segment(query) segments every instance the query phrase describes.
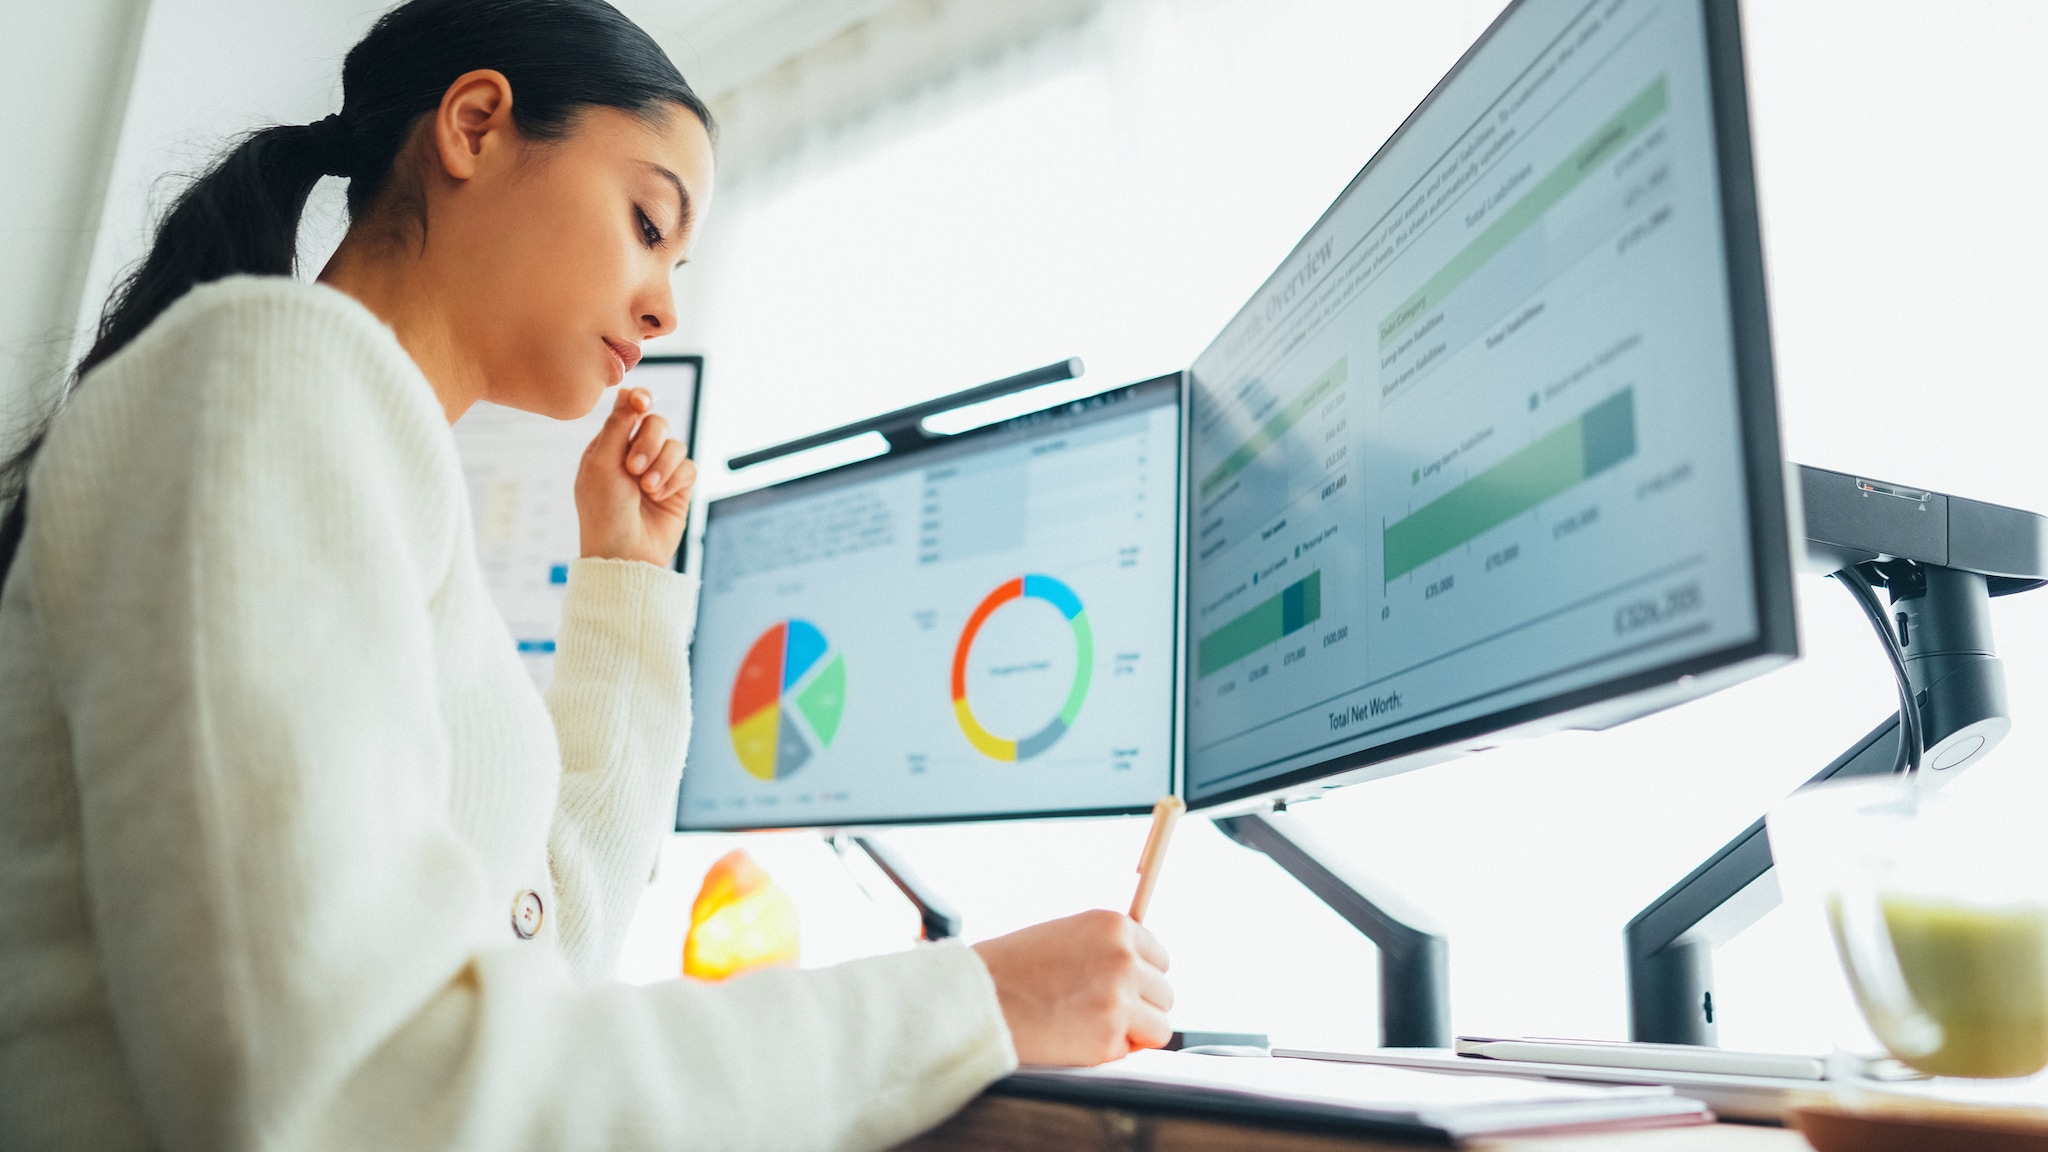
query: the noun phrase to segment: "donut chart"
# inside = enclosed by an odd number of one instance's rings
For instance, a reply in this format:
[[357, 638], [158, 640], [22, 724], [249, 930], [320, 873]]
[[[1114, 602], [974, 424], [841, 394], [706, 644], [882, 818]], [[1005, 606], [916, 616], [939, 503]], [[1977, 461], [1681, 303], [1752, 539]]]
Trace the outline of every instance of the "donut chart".
[[[963, 628], [956, 645], [951, 672], [951, 698], [958, 723], [971, 745], [991, 759], [1012, 762], [1030, 759], [1047, 751], [1072, 726], [1085, 700], [1090, 683], [1093, 660], [1093, 632], [1081, 600], [1066, 584], [1050, 576], [1033, 574], [1014, 578], [997, 587], [979, 603]], [[1006, 604], [1031, 597], [1054, 606], [1070, 624], [1076, 648], [1076, 662], [1073, 682], [1058, 714], [1042, 728], [1018, 739], [1005, 738], [989, 732], [973, 714], [968, 700], [966, 684], [968, 661], [975, 639], [988, 619]]]
[[832, 650], [822, 631], [807, 621], [793, 618], [776, 624], [756, 638], [740, 664], [729, 702], [728, 724], [733, 749], [742, 767], [758, 780], [773, 781], [786, 778], [832, 744], [842, 720], [847, 685], [843, 656]]

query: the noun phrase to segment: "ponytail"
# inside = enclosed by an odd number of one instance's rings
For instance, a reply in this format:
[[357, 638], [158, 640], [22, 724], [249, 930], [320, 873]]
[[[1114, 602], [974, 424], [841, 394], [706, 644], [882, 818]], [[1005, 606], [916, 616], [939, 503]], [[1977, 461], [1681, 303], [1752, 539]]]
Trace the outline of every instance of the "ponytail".
[[348, 175], [338, 144], [345, 134], [331, 130], [337, 116], [316, 125], [266, 128], [247, 135], [208, 172], [183, 192], [163, 221], [144, 261], [116, 287], [100, 321], [95, 341], [77, 367], [80, 378], [127, 344], [192, 287], [236, 274], [286, 276], [294, 272], [298, 225], [308, 196], [322, 175]]
[[[352, 223], [366, 217], [419, 117], [437, 108], [449, 84], [466, 72], [490, 67], [505, 74], [517, 96], [512, 115], [523, 134], [542, 141], [565, 135], [575, 113], [594, 104], [650, 116], [662, 105], [680, 105], [711, 128], [709, 112], [651, 37], [603, 0], [412, 0], [384, 15], [345, 60], [343, 111], [311, 125], [270, 127], [250, 134], [181, 194], [158, 227], [148, 255], [114, 289], [98, 323], [94, 341], [71, 377], [71, 387], [137, 337], [180, 297], [199, 285], [237, 274], [288, 276], [294, 272], [298, 227], [307, 197], [323, 175], [349, 178], [348, 203]], [[0, 501], [12, 501], [0, 529], [0, 587], [4, 583], [26, 528], [28, 471], [48, 432], [47, 420], [20, 451], [0, 467]]]

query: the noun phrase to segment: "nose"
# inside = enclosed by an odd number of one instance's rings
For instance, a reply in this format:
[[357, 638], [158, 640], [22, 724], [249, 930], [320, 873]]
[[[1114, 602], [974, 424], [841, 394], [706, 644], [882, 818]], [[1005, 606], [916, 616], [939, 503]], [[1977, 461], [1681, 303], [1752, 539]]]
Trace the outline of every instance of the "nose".
[[664, 267], [653, 276], [643, 290], [641, 299], [637, 301], [642, 340], [666, 334], [674, 330], [677, 324], [673, 285], [670, 272]]

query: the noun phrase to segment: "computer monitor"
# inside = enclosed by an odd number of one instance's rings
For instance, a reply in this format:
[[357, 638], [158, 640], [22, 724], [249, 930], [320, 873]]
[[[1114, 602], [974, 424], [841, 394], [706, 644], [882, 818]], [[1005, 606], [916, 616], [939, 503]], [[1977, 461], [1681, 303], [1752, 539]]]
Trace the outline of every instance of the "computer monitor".
[[[570, 562], [581, 554], [573, 490], [581, 455], [611, 413], [613, 398], [609, 392], [589, 415], [565, 422], [480, 401], [454, 425], [454, 436], [468, 486], [478, 560], [494, 603], [509, 626], [523, 664], [543, 691], [550, 683]], [[651, 391], [654, 411], [668, 422], [670, 436], [692, 447], [703, 366], [701, 356], [646, 356], [627, 376], [625, 383]]]
[[691, 659], [695, 724], [678, 804], [678, 830], [832, 827], [1144, 811], [1173, 789], [1182, 375], [1175, 374], [888, 455], [711, 502], [704, 517], [701, 604]]
[[1787, 523], [1734, 0], [1522, 0], [1509, 8], [1373, 158], [1191, 369], [1185, 795], [1195, 807], [1293, 795], [1416, 767], [1513, 734], [1610, 725], [1757, 673], [1796, 654]]

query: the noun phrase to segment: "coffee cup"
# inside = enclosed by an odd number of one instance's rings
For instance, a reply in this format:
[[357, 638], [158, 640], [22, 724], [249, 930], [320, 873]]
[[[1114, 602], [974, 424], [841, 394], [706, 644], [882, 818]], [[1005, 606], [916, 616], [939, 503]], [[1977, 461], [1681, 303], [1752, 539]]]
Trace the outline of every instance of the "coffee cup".
[[1766, 819], [1772, 850], [1787, 901], [1821, 909], [1855, 1000], [1875, 1035], [1898, 1060], [1931, 1075], [1994, 1078], [2028, 1076], [2048, 1066], [2048, 852], [2026, 813], [1990, 800], [1930, 791], [1908, 776], [1813, 785], [1780, 804]]

